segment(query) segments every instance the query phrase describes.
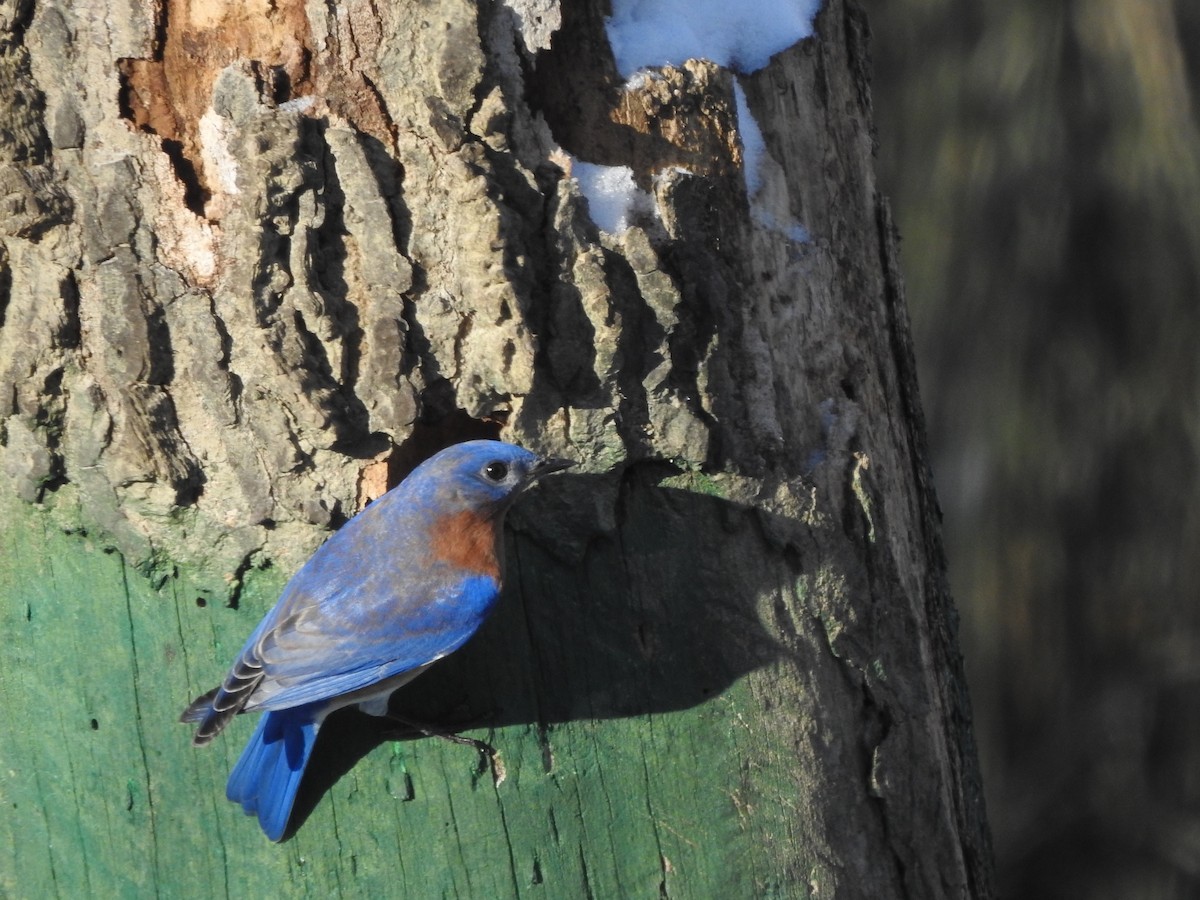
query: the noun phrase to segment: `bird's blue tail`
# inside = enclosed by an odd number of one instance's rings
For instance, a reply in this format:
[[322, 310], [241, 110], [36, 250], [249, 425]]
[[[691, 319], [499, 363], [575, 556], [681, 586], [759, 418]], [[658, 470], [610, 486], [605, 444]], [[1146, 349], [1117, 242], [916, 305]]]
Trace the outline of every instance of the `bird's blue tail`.
[[227, 785], [227, 799], [242, 805], [246, 814], [257, 815], [261, 828], [270, 840], [278, 842], [284, 835], [304, 770], [313, 748], [319, 725], [308, 706], [269, 712], [262, 716], [257, 728], [231, 773]]

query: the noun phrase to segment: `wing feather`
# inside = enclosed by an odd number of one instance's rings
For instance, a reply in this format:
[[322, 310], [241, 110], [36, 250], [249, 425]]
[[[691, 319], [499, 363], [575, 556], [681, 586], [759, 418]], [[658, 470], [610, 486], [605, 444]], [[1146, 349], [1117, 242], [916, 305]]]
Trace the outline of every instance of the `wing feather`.
[[243, 709], [280, 709], [332, 698], [357, 691], [436, 661], [461, 646], [477, 629], [496, 600], [500, 588], [494, 578], [477, 575], [435, 592], [420, 609], [410, 608], [392, 620], [344, 601], [324, 607], [309, 607], [294, 616], [283, 616], [275, 627], [265, 630], [252, 649], [254, 659], [261, 664], [262, 677]]

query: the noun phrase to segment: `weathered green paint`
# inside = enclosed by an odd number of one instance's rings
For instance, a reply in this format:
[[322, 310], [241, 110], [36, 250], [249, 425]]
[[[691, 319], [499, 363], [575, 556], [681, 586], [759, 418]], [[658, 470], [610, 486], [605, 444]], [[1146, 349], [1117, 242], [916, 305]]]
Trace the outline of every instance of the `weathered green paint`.
[[[280, 587], [281, 574], [267, 570], [250, 576], [234, 610], [187, 578], [171, 577], [159, 587], [86, 537], [65, 534], [26, 505], [6, 499], [1, 537], [0, 606], [6, 646], [0, 671], [0, 698], [7, 726], [0, 733], [0, 895], [7, 897], [596, 897], [717, 897], [804, 896], [808, 890], [780, 866], [779, 842], [793, 842], [804, 799], [795, 793], [792, 762], [768, 750], [765, 733], [754, 726], [775, 683], [769, 658], [755, 678], [729, 678], [729, 656], [710, 665], [702, 656], [720, 647], [695, 647], [694, 673], [713, 672], [712, 696], [699, 702], [680, 687], [692, 673], [657, 684], [656, 667], [680, 665], [684, 644], [671, 643], [662, 609], [679, 609], [678, 600], [652, 593], [687, 570], [697, 573], [698, 598], [713, 590], [701, 559], [668, 558], [648, 530], [656, 519], [645, 511], [628, 515], [615, 540], [590, 549], [578, 568], [556, 560], [526, 537], [514, 541], [505, 610], [482, 632], [459, 672], [442, 684], [492, 682], [483, 707], [499, 702], [502, 727], [482, 732], [500, 753], [505, 776], [498, 785], [467, 748], [429, 739], [379, 743], [325, 793], [291, 841], [275, 846], [223, 794], [225, 779], [253, 723], [239, 720], [210, 748], [194, 749], [177, 713], [193, 694], [211, 685]], [[608, 669], [635, 645], [604, 624], [613, 618], [646, 623], [642, 660], [621, 673]], [[337, 743], [337, 717], [329, 722], [322, 740]], [[351, 714], [347, 728], [361, 734], [366, 718]], [[629, 546], [625, 571], [615, 564], [623, 542]], [[682, 539], [684, 552], [696, 553], [695, 539]], [[766, 640], [741, 647], [767, 653]], [[672, 502], [691, 503], [676, 490]]]

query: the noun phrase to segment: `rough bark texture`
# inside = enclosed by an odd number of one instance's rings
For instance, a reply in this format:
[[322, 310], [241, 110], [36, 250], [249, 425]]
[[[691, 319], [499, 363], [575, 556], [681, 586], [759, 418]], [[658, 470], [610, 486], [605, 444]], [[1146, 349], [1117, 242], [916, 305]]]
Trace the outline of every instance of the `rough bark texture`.
[[[742, 82], [769, 147], [764, 203], [808, 227], [808, 244], [755, 222], [745, 192], [730, 72], [694, 60], [624, 93], [612, 66], [599, 2], [226, 3], [218, 1], [19, 3], [0, 4], [0, 150], [5, 156], [0, 255], [0, 461], [6, 476], [0, 593], [5, 634], [0, 784], [6, 807], [0, 894], [548, 896], [553, 897], [988, 896], [989, 854], [965, 688], [958, 658], [890, 218], [874, 184], [864, 22], [852, 3], [829, 0], [811, 38]], [[389, 741], [378, 723], [349, 711], [327, 725], [289, 845], [270, 846], [221, 794], [245, 730], [201, 753], [173, 721], [184, 701], [213, 682], [291, 571], [340, 522], [441, 443], [490, 433], [583, 463], [515, 510], [504, 608], [469, 647], [397, 695], [392, 705], [428, 716], [489, 719], [501, 764], [481, 774], [463, 747]], [[659, 211], [617, 237], [598, 232], [570, 172], [571, 158], [630, 166]]]

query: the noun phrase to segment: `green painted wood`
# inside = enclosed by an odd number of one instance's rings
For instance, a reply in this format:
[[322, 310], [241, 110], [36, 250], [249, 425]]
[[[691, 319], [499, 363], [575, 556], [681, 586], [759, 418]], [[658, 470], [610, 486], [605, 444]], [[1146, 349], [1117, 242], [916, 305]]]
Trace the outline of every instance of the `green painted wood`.
[[[579, 561], [564, 560], [525, 533], [510, 543], [510, 583], [501, 612], [444, 675], [429, 673], [428, 689], [410, 690], [412, 704], [438, 694], [446, 702], [493, 710], [501, 726], [473, 732], [498, 748], [505, 776], [497, 783], [470, 749], [431, 739], [378, 742], [325, 792], [291, 840], [275, 846], [223, 795], [224, 781], [254, 722], [240, 719], [209, 748], [194, 749], [176, 715], [193, 694], [210, 686], [274, 597], [284, 577], [269, 570], [251, 574], [235, 610], [192, 577], [174, 576], [158, 587], [88, 537], [60, 532], [48, 517], [16, 501], [4, 500], [0, 604], [6, 647], [0, 672], [0, 698], [7, 725], [0, 732], [0, 895], [7, 897], [662, 897], [697, 898], [807, 895], [793, 860], [805, 817], [798, 815], [794, 765], [755, 725], [786, 674], [749, 609], [726, 604], [716, 618], [688, 605], [729, 590], [753, 562], [754, 529], [728, 525], [735, 551], [722, 575], [704, 554], [704, 529], [664, 532], [658, 505], [640, 503], [613, 534], [595, 539]], [[328, 722], [321, 744], [336, 747], [342, 730], [359, 749], [372, 721], [353, 712]], [[764, 654], [744, 674], [727, 647]], [[683, 491], [684, 504], [670, 519], [698, 513]], [[691, 641], [698, 628], [711, 629], [712, 641]], [[769, 714], [794, 728], [796, 712]]]

